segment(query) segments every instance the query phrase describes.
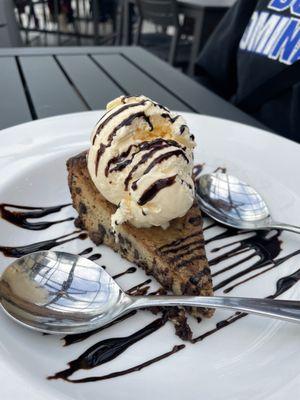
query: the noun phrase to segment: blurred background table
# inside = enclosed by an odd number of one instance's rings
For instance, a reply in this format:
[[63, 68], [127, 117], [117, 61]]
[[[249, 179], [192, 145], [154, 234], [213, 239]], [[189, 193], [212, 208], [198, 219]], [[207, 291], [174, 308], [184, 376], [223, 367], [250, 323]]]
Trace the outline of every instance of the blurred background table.
[[[193, 29], [191, 29], [193, 38], [188, 70], [187, 71], [189, 75], [193, 75], [195, 63], [201, 47], [205, 43], [217, 24], [221, 19], [229, 8], [234, 4], [236, 0], [177, 0], [178, 12], [186, 18], [192, 20], [193, 25]], [[125, 46], [131, 44], [133, 37], [132, 29], [133, 25], [130, 13], [130, 7], [137, 4], [137, 0], [120, 0], [123, 1], [122, 42]]]
[[[263, 127], [260, 123], [250, 117], [168, 64], [141, 48], [135, 47], [115, 47], [80, 47], [14, 48], [0, 49], [0, 93], [4, 94], [0, 106], [0, 125], [1, 129], [32, 120], [68, 113], [91, 110], [104, 109], [108, 101], [122, 94], [127, 94], [135, 95], [144, 94], [174, 110], [200, 113], [241, 122], [258, 127]], [[201, 135], [201, 126], [198, 133]]]
[[236, 0], [0, 0], [0, 47], [37, 46], [59, 46], [122, 45], [138, 44], [154, 54], [178, 68], [189, 75], [193, 76], [198, 55], [211, 34], [230, 6], [234, 4]]

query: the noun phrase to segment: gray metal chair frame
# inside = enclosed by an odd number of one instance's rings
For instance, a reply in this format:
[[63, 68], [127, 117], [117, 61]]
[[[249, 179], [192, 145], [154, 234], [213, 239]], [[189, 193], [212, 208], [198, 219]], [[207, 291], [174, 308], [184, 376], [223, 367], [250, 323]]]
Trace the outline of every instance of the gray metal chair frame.
[[[42, 4], [43, 13], [42, 17], [44, 20], [43, 26], [47, 26], [47, 15], [46, 10], [47, 4], [47, 0], [27, 0], [28, 11], [27, 12], [27, 25], [23, 24], [20, 14], [18, 17], [20, 29], [25, 32], [27, 45], [29, 43], [28, 36], [28, 32], [35, 32], [47, 34], [57, 34], [58, 44], [61, 45], [61, 36], [63, 35], [67, 37], [76, 37], [77, 45], [81, 45], [81, 38], [93, 38], [96, 45], [105, 44], [109, 42], [114, 42], [116, 38], [116, 33], [111, 34], [104, 37], [100, 37], [99, 32], [99, 24], [98, 20], [99, 16], [99, 6], [97, 0], [91, 1], [92, 12], [91, 16], [88, 11], [84, 9], [84, 15], [80, 15], [79, 8], [79, 0], [76, 0], [75, 5], [75, 10], [74, 20], [72, 23], [74, 30], [73, 32], [67, 32], [61, 29], [58, 16], [59, 12], [59, 0], [54, 0], [54, 19], [56, 22], [57, 28], [54, 30], [46, 28], [40, 28], [39, 26], [31, 27], [31, 20], [35, 17], [34, 8], [37, 4]], [[93, 33], [91, 34], [80, 32], [78, 25], [78, 21], [92, 22], [93, 26]]]
[[1, 0], [0, 3], [0, 47], [17, 47], [22, 46], [22, 41], [17, 21], [16, 21], [13, 3], [9, 0]]
[[172, 38], [168, 57], [168, 61], [171, 65], [175, 64], [177, 48], [182, 32], [182, 28], [179, 20], [179, 16], [177, 4], [177, 0], [137, 0], [137, 5], [139, 16], [135, 38], [134, 43], [139, 46], [141, 39], [142, 28], [144, 21], [150, 21], [156, 25], [160, 26], [165, 30], [170, 26], [174, 27], [174, 34]]

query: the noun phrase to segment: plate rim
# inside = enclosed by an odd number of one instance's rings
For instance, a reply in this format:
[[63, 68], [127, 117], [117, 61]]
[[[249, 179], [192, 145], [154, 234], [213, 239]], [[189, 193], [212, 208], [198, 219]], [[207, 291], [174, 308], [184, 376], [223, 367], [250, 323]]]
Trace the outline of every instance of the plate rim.
[[[106, 110], [95, 110], [91, 111], [87, 111], [76, 113], [65, 114], [61, 115], [44, 118], [32, 121], [30, 121], [7, 128], [1, 130], [0, 135], [9, 133], [11, 131], [17, 128], [20, 129], [24, 126], [28, 127], [28, 125], [37, 125], [37, 126], [41, 123], [50, 123], [53, 121], [58, 122], [64, 119], [66, 123], [67, 119], [65, 118], [77, 118], [99, 114], [104, 112]], [[230, 123], [240, 126], [240, 125], [245, 126], [254, 132], [261, 134], [262, 133], [265, 135], [271, 135], [274, 140], [278, 141], [282, 141], [285, 143], [289, 143], [300, 150], [300, 144], [296, 143], [289, 139], [284, 138], [276, 134], [263, 129], [258, 128], [242, 123], [222, 118], [215, 117], [207, 115], [190, 112], [178, 112], [184, 115], [188, 115], [200, 117], [206, 119], [213, 120], [217, 120], [221, 122]], [[300, 387], [300, 380], [295, 378], [295, 382], [291, 381], [285, 386], [288, 386], [287, 390], [294, 390], [289, 386], [291, 385]], [[282, 388], [283, 395], [286, 395], [285, 390], [286, 387]], [[269, 399], [273, 399], [273, 395], [266, 397]], [[63, 399], [65, 396], [62, 392], [60, 396]], [[4, 158], [6, 157], [4, 153]], [[201, 133], [198, 134], [201, 136]], [[292, 392], [289, 393], [293, 394]]]

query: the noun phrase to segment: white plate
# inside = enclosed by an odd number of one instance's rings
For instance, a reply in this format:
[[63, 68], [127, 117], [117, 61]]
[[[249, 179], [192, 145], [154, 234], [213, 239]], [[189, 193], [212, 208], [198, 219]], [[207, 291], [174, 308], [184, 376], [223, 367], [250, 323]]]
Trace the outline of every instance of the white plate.
[[[93, 383], [75, 384], [57, 380], [48, 381], [46, 377], [65, 368], [67, 362], [77, 357], [90, 346], [102, 339], [128, 335], [156, 318], [148, 312], [143, 312], [80, 343], [65, 348], [58, 336], [45, 336], [25, 329], [12, 322], [0, 311], [0, 398], [6, 400], [27, 398], [32, 400], [97, 399], [149, 400], [154, 398], [175, 400], [205, 398], [210, 400], [221, 399], [279, 399], [299, 395], [300, 377], [299, 326], [252, 316], [248, 316], [195, 344], [187, 343], [185, 349], [174, 355], [137, 372], [113, 379]], [[262, 131], [240, 124], [204, 116], [184, 114], [199, 144], [194, 155], [196, 162], [206, 162], [207, 170], [221, 166], [227, 167], [229, 171], [255, 186], [269, 202], [274, 217], [280, 220], [300, 225], [300, 187], [299, 183], [300, 149], [299, 145]], [[100, 116], [98, 111], [45, 119], [4, 130], [0, 133], [1, 147], [0, 167], [1, 171], [0, 202], [37, 206], [62, 204], [70, 201], [66, 177], [65, 160], [87, 147], [91, 129]], [[167, 323], [163, 328], [134, 345], [113, 361], [92, 370], [77, 372], [74, 378], [101, 375], [133, 366], [170, 350], [174, 345], [183, 343], [174, 333], [173, 324]], [[300, 268], [299, 254], [270, 271], [234, 289], [232, 295], [264, 297], [274, 293], [276, 283], [280, 277], [286, 276]], [[34, 232], [18, 228], [4, 221], [0, 221], [0, 245], [22, 245], [72, 232], [72, 222], [55, 225], [46, 230]], [[111, 273], [125, 269], [128, 263], [108, 249], [100, 245], [99, 251], [103, 254], [100, 263], [107, 265], [107, 270]], [[195, 336], [214, 328], [216, 323], [228, 317], [231, 313], [218, 311], [212, 320], [206, 320], [199, 324], [191, 321]], [[300, 248], [300, 236], [284, 232], [281, 236], [283, 242], [280, 257]], [[122, 277], [118, 282], [126, 289], [144, 280], [145, 274], [139, 269], [135, 274]], [[69, 242], [59, 248], [77, 253], [92, 244], [87, 240]], [[223, 252], [211, 253], [211, 249], [233, 240], [233, 238], [208, 244], [207, 251], [209, 260]], [[300, 284], [295, 284], [291, 289], [283, 294], [283, 298], [300, 298]], [[12, 260], [1, 256], [0, 271]], [[205, 231], [207, 238], [220, 231], [220, 227]], [[69, 208], [59, 215], [76, 214]], [[227, 265], [226, 261], [212, 269], [215, 271]], [[47, 218], [51, 220], [59, 217], [55, 214]], [[219, 282], [221, 278], [216, 276], [215, 283]], [[223, 278], [234, 272], [230, 270]]]

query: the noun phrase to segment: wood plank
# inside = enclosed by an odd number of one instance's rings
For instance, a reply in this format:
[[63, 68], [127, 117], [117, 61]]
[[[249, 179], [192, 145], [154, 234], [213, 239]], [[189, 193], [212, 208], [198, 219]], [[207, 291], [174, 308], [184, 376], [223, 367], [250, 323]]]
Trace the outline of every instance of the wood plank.
[[91, 58], [86, 55], [65, 55], [56, 57], [72, 81], [86, 101], [91, 109], [104, 109], [107, 103], [112, 99], [119, 96], [125, 92], [115, 83], [108, 76]]
[[75, 55], [95, 53], [100, 54], [120, 54], [124, 51], [124, 46], [112, 46], [114, 47], [106, 46], [83, 46], [57, 47], [29, 47], [7, 48], [0, 48], [0, 56], [16, 55], [20, 56], [25, 55], [35, 55], [39, 56], [46, 55], [63, 55], [70, 54]]
[[[161, 83], [157, 82], [158, 76], [154, 70], [152, 74], [152, 77], [145, 73], [138, 67], [134, 65], [127, 59], [120, 55], [106, 55], [104, 54], [100, 55], [92, 54], [92, 56], [107, 73], [121, 86], [122, 86], [127, 93], [133, 95], [138, 95], [143, 94], [162, 104], [167, 106], [172, 109], [182, 111], [190, 111], [191, 109], [185, 104], [177, 98]], [[171, 86], [176, 85], [176, 81], [173, 81]], [[154, 63], [151, 64], [155, 64], [156, 59], [154, 57]]]
[[195, 81], [174, 68], [172, 68], [163, 61], [153, 56], [142, 48], [128, 47], [124, 53], [131, 60], [149, 75], [157, 78], [177, 96], [183, 101], [191, 107], [193, 111], [217, 117], [236, 121], [254, 126], [263, 129], [271, 130], [258, 121], [223, 99]]
[[2, 94], [2, 98], [0, 102], [0, 129], [2, 129], [18, 124], [29, 121], [32, 119], [29, 107], [26, 99], [25, 92], [17, 66], [16, 61], [14, 57], [2, 57], [0, 60], [0, 93]]
[[57, 115], [81, 111], [86, 111], [88, 108], [75, 89], [68, 80], [53, 57], [49, 56], [20, 56], [20, 62], [36, 114], [38, 118], [42, 118]]

